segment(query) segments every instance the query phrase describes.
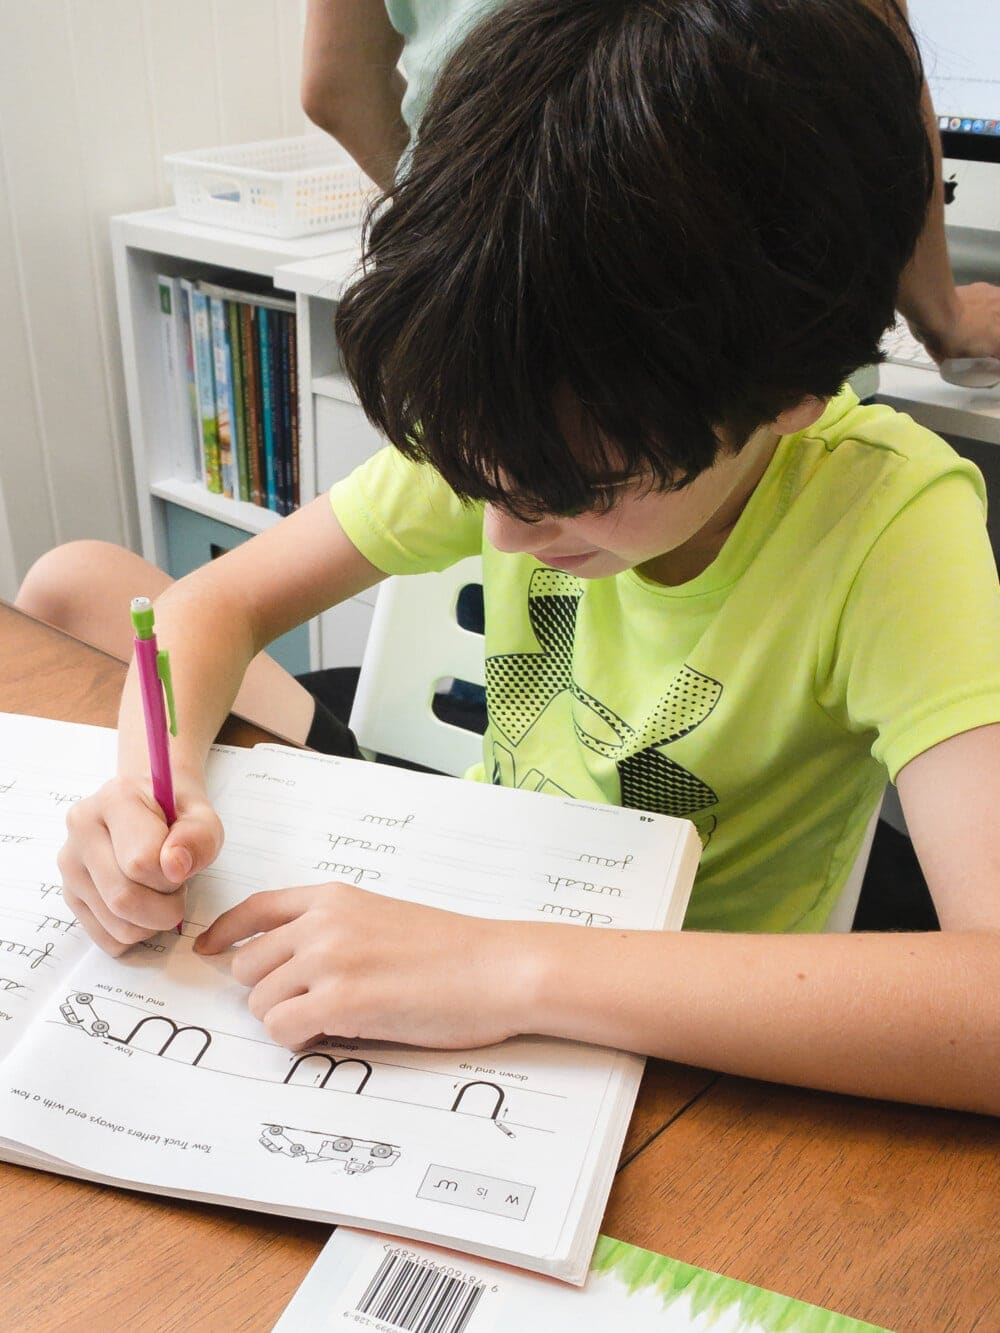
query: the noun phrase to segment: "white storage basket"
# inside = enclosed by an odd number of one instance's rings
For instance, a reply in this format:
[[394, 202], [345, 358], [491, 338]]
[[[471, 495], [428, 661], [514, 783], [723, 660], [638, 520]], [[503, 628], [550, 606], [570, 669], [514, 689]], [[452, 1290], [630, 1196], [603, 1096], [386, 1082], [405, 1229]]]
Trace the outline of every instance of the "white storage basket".
[[312, 135], [170, 154], [164, 159], [171, 170], [176, 206], [183, 217], [215, 225], [282, 238], [293, 238], [358, 224], [376, 188], [339, 144], [326, 136]]

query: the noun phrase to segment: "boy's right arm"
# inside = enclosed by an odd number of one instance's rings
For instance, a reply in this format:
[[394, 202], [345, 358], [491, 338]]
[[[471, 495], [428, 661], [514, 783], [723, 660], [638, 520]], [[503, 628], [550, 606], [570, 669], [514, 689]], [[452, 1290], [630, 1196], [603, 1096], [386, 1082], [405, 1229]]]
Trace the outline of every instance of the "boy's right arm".
[[275, 638], [332, 606], [357, 594], [385, 577], [350, 543], [324, 494], [267, 531], [175, 583], [155, 601], [158, 642], [169, 649], [179, 732], [170, 745], [178, 819], [168, 833], [161, 811], [152, 796], [143, 715], [134, 664], [128, 671], [119, 714], [119, 776], [72, 809], [68, 822], [69, 836], [59, 858], [66, 901], [93, 940], [113, 954], [177, 921], [181, 914], [183, 881], [212, 861], [221, 847], [222, 829], [205, 793], [204, 766], [208, 751], [230, 709], [251, 660]]
[[305, 27], [301, 89], [302, 106], [311, 120], [340, 142], [364, 170], [384, 190], [391, 189], [398, 160], [408, 144], [408, 132], [400, 110], [406, 82], [396, 66], [403, 48], [402, 36], [391, 26], [382, 0], [309, 0]]

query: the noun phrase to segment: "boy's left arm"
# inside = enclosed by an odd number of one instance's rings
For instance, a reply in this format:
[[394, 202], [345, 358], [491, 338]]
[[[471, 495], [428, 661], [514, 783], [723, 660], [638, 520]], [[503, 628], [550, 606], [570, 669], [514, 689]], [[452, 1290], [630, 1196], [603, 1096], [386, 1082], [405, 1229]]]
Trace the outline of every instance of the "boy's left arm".
[[295, 1047], [323, 1031], [452, 1048], [490, 1043], [522, 1031], [622, 1048], [749, 1077], [874, 1097], [1000, 1114], [1000, 727], [999, 723], [957, 736], [913, 759], [897, 777], [904, 810], [941, 919], [941, 933], [783, 935], [589, 930], [571, 926], [483, 920], [378, 897], [348, 885], [309, 886], [255, 895], [216, 921], [197, 946], [209, 953], [263, 931], [237, 952], [232, 966], [236, 979], [251, 987], [250, 1006], [276, 1041]]
[[[861, 1095], [1000, 1114], [1000, 723], [957, 735], [912, 760], [898, 775], [897, 784], [907, 822], [941, 921], [941, 932], [820, 935], [683, 935], [626, 937], [567, 944], [562, 976], [548, 979], [544, 993], [557, 1016], [547, 1029], [737, 1074]], [[602, 981], [580, 988], [580, 957], [590, 947], [595, 953], [589, 964]], [[582, 1005], [574, 1017], [569, 1001], [570, 992]]]
[[[1000, 1114], [1000, 727], [999, 723], [953, 737], [912, 760], [897, 776], [903, 809], [941, 921], [942, 932], [916, 933], [789, 935], [641, 935], [567, 944], [560, 975], [546, 979], [544, 993], [555, 1018], [545, 1029], [742, 1075], [860, 1095]], [[591, 951], [591, 975], [601, 979], [580, 988], [582, 956]], [[580, 1007], [573, 1015], [570, 994]]]

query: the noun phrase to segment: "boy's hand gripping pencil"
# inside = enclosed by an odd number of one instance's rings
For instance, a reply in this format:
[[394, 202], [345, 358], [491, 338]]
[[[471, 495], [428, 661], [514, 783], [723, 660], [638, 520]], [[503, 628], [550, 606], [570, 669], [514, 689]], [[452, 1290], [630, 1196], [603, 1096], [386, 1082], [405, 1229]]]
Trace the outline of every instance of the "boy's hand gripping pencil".
[[[167, 734], [167, 709], [169, 709], [169, 732], [176, 736], [177, 728], [168, 650], [158, 650], [154, 627], [154, 612], [150, 599], [141, 596], [131, 599], [130, 612], [134, 633], [134, 648], [138, 671], [148, 747], [153, 793], [163, 812], [168, 828], [177, 820]], [[178, 923], [177, 932], [181, 933], [182, 923]]]

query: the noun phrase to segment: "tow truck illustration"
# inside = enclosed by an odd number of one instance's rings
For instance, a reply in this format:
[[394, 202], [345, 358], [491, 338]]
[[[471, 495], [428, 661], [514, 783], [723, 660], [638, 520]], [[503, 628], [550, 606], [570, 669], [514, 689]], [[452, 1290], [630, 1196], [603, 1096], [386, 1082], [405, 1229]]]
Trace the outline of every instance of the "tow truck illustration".
[[270, 1124], [263, 1129], [258, 1142], [270, 1152], [308, 1163], [332, 1163], [348, 1174], [364, 1174], [377, 1167], [390, 1167], [399, 1159], [400, 1151], [395, 1145], [377, 1141], [357, 1139], [347, 1136], [332, 1136], [326, 1131], [299, 1129]]
[[[60, 1014], [69, 1025], [97, 1038], [129, 1047], [141, 1035], [152, 1044], [151, 1053], [172, 1058], [194, 1066], [198, 1065], [212, 1041], [211, 1032], [199, 1025], [180, 1023], [163, 1014], [144, 1014], [136, 1021], [134, 1007], [103, 996], [95, 997], [91, 992], [77, 991], [69, 994], [60, 1006]], [[116, 1034], [104, 1013], [109, 1013], [122, 1025]], [[175, 1051], [169, 1050], [176, 1042], [180, 1043]]]
[[94, 996], [86, 992], [77, 992], [70, 995], [60, 1006], [60, 1012], [68, 1023], [98, 1037], [106, 1037], [110, 1030], [110, 1024], [100, 1016], [93, 1006]]

